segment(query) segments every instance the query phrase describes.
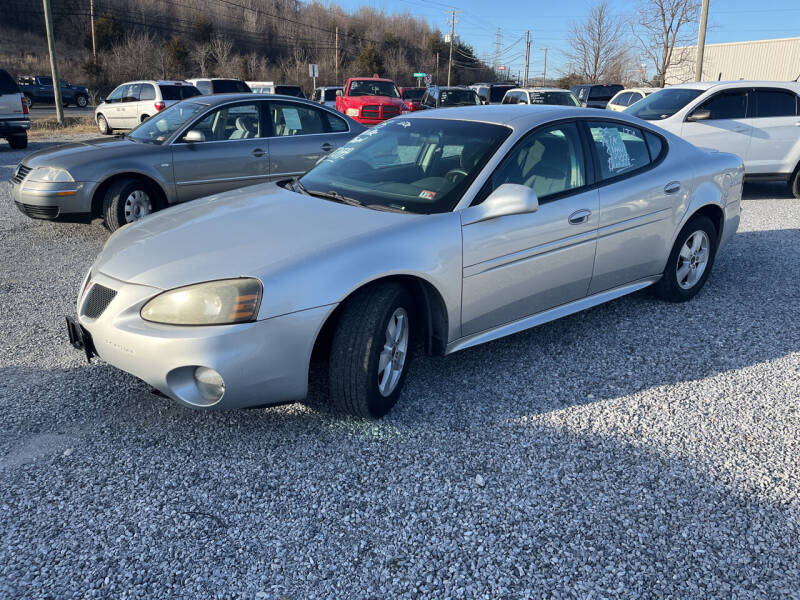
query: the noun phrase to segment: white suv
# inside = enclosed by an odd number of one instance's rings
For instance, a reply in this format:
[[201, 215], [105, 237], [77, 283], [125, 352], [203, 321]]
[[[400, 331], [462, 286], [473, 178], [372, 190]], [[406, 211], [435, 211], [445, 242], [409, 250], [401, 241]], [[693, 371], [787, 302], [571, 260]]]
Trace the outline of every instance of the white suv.
[[769, 81], [734, 81], [730, 82], [709, 82], [674, 85], [652, 94], [626, 109], [625, 113], [650, 121], [698, 146], [738, 154], [744, 163], [746, 180], [784, 181], [789, 184], [795, 197], [800, 198], [800, 83]]
[[108, 96], [95, 110], [95, 120], [101, 133], [106, 134], [112, 134], [115, 129], [132, 129], [153, 115], [167, 107], [186, 98], [200, 95], [200, 91], [193, 85], [185, 81], [165, 80], [143, 80], [124, 83], [113, 90]]
[[27, 132], [30, 127], [30, 120], [27, 100], [20, 91], [16, 82], [6, 71], [0, 69], [0, 138], [6, 138], [12, 149], [23, 149], [27, 147]]

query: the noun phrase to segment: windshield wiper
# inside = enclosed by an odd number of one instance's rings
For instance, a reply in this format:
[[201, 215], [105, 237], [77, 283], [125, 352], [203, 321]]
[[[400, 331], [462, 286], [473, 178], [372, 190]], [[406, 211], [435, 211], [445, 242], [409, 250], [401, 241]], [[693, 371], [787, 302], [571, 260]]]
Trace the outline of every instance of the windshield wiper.
[[303, 184], [299, 181], [300, 177], [298, 176], [292, 179], [291, 184], [294, 189], [299, 189], [300, 192], [307, 195], [311, 195], [310, 194]]
[[305, 192], [310, 195], [335, 201], [352, 206], [364, 206], [364, 203], [354, 198], [348, 197], [343, 195], [338, 192], [331, 190], [324, 192], [313, 190]]

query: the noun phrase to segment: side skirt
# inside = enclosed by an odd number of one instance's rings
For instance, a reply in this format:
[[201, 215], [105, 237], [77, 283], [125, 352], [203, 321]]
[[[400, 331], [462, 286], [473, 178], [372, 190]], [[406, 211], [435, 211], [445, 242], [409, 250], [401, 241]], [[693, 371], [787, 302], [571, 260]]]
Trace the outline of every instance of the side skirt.
[[660, 279], [661, 275], [643, 279], [562, 305], [547, 310], [497, 327], [457, 339], [446, 346], [445, 355], [501, 338], [587, 309], [635, 292], [651, 285]]

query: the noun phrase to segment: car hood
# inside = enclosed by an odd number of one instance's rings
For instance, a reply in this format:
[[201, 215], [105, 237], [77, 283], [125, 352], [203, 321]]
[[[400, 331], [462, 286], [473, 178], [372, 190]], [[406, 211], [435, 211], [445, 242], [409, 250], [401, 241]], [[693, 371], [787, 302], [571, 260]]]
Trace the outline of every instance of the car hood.
[[110, 137], [104, 137], [77, 142], [68, 143], [37, 151], [27, 156], [24, 160], [25, 165], [30, 167], [47, 166], [61, 167], [69, 170], [76, 180], [81, 180], [79, 172], [81, 166], [87, 165], [92, 167], [99, 160], [112, 159], [122, 156], [129, 156], [141, 154], [152, 153], [161, 146], [152, 144], [135, 142], [124, 138]]
[[106, 275], [125, 282], [167, 289], [204, 281], [244, 276], [266, 277], [319, 255], [327, 256], [337, 248], [389, 228], [403, 226], [424, 216], [374, 210], [346, 205], [289, 191], [272, 182], [211, 196], [170, 208], [119, 230], [108, 241], [93, 267]]

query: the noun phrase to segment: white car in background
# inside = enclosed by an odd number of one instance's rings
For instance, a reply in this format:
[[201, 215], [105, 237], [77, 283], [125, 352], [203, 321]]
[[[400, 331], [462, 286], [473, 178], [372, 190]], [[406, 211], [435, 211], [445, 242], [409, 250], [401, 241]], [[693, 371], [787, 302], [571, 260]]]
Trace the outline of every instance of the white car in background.
[[531, 87], [527, 88], [515, 88], [507, 91], [502, 101], [502, 104], [536, 104], [551, 105], [574, 106], [580, 106], [580, 103], [573, 93], [569, 90], [559, 88], [541, 87]]
[[744, 161], [746, 180], [787, 182], [795, 197], [800, 198], [800, 83], [775, 81], [733, 81], [729, 82], [700, 82], [675, 85], [652, 94], [626, 109], [624, 113], [649, 121], [670, 132], [678, 135], [699, 147], [715, 149], [736, 154]]
[[630, 88], [622, 90], [613, 96], [606, 106], [606, 109], [619, 112], [624, 110], [628, 107], [649, 95], [663, 88], [654, 87], [641, 87], [637, 88]]
[[116, 88], [95, 108], [95, 120], [101, 133], [105, 135], [110, 135], [117, 129], [129, 130], [135, 128], [151, 116], [172, 105], [184, 99], [201, 95], [200, 91], [193, 85], [185, 81], [169, 80], [146, 80], [123, 83]]

